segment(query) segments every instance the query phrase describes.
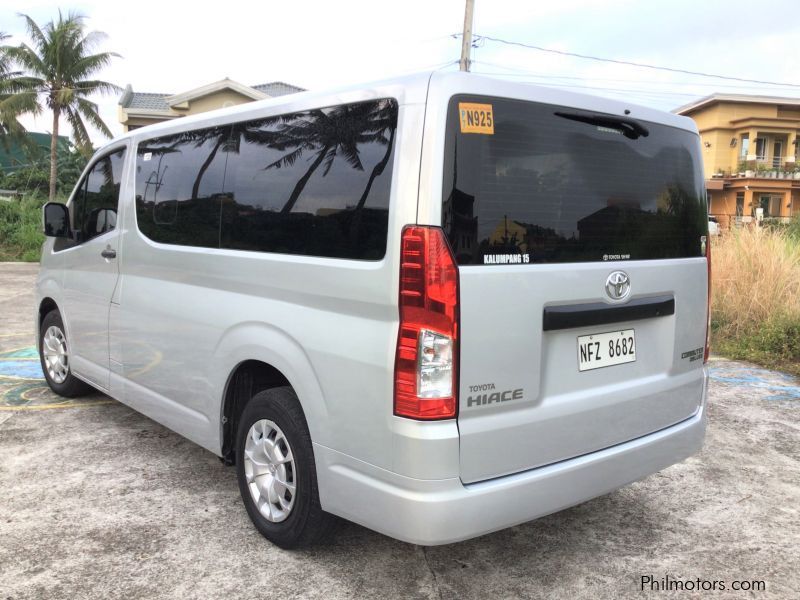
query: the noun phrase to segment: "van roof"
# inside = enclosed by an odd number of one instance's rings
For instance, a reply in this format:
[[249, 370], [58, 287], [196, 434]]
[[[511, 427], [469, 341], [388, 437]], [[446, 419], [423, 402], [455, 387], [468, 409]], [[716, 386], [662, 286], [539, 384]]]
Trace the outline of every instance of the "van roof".
[[213, 126], [240, 119], [256, 118], [267, 108], [271, 114], [276, 108], [285, 107], [287, 111], [304, 110], [316, 107], [356, 101], [375, 97], [376, 91], [382, 94], [403, 93], [403, 104], [425, 102], [430, 81], [431, 88], [448, 94], [457, 93], [472, 93], [503, 97], [518, 97], [530, 100], [611, 114], [628, 114], [635, 118], [697, 132], [693, 119], [671, 113], [617, 100], [526, 83], [508, 81], [488, 76], [462, 72], [426, 71], [384, 80], [343, 86], [325, 90], [300, 92], [285, 96], [270, 98], [188, 116], [139, 128], [117, 137], [110, 144], [125, 140], [176, 132], [189, 128]]

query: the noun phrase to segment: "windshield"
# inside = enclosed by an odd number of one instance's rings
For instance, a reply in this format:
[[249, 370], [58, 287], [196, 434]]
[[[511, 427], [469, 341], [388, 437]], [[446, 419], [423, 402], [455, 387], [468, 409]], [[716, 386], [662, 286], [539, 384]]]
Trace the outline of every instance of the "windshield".
[[444, 163], [442, 224], [460, 265], [547, 263], [678, 258], [703, 256], [702, 236], [707, 235], [707, 213], [698, 136], [685, 130], [629, 118], [525, 101], [464, 95], [453, 97], [449, 103]]

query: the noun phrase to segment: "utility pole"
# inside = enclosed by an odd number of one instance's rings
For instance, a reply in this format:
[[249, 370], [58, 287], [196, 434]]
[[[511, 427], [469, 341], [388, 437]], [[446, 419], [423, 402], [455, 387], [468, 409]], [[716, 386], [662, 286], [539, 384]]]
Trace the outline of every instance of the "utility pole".
[[459, 63], [460, 67], [460, 71], [469, 71], [471, 62], [470, 58], [470, 54], [472, 43], [472, 28], [473, 20], [474, 0], [466, 0], [465, 15], [462, 39], [462, 46], [461, 57]]

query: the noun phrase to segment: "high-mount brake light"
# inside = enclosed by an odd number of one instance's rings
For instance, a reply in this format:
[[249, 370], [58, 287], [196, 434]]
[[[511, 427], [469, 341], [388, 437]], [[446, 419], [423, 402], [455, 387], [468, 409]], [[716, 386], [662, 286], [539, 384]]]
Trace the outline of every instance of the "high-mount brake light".
[[427, 420], [455, 418], [457, 411], [458, 276], [457, 266], [441, 227], [407, 226], [402, 231], [399, 302], [400, 322], [395, 363], [394, 414], [414, 419]]

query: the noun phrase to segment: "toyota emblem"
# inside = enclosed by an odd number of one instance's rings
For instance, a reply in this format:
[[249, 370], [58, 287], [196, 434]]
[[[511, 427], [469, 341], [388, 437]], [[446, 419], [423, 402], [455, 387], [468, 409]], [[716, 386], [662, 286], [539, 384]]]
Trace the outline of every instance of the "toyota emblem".
[[628, 274], [622, 271], [614, 271], [607, 278], [605, 286], [607, 294], [612, 300], [619, 301], [626, 299], [630, 293], [630, 280]]

